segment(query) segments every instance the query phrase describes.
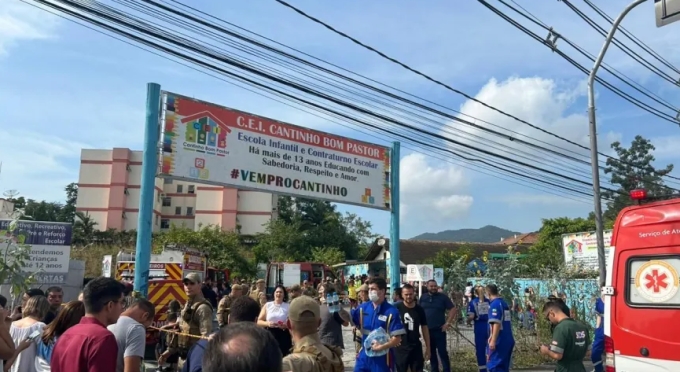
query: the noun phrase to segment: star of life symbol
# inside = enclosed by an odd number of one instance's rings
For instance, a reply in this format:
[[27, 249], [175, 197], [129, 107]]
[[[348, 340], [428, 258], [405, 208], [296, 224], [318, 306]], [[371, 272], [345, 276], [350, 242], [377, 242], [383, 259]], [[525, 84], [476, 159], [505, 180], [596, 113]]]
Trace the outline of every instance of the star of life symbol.
[[652, 260], [642, 265], [637, 271], [635, 278], [635, 285], [639, 294], [648, 301], [655, 303], [662, 303], [671, 299], [677, 294], [679, 287], [679, 279], [677, 270], [666, 261], [658, 260]]

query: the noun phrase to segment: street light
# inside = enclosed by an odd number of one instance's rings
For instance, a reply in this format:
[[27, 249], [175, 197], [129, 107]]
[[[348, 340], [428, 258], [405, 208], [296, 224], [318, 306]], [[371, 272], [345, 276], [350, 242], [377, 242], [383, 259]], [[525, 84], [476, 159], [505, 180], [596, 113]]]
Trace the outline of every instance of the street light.
[[[600, 191], [599, 166], [598, 156], [594, 90], [594, 84], [597, 72], [601, 64], [613, 37], [624, 17], [634, 8], [647, 0], [635, 0], [625, 8], [619, 16], [615, 19], [592, 69], [588, 79], [588, 108], [591, 154], [591, 164], [593, 181], [594, 201], [594, 208], [596, 227], [596, 234], [598, 258], [599, 270], [599, 284], [601, 288], [605, 285], [606, 275], [606, 266], [604, 246], [604, 236], [602, 216], [602, 209]], [[680, 20], [680, 0], [654, 0], [657, 27], [661, 27]]]

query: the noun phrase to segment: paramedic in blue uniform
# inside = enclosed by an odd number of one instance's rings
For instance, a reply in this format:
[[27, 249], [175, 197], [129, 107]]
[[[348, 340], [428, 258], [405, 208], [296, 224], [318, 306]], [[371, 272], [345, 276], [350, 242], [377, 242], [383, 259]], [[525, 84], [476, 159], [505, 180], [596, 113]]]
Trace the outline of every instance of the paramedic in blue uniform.
[[598, 297], [596, 301], [595, 307], [596, 317], [597, 315], [596, 324], [595, 335], [592, 346], [591, 355], [591, 359], [593, 363], [595, 372], [603, 372], [604, 370], [602, 362], [602, 356], [604, 352], [604, 303], [601, 297]]
[[479, 371], [487, 371], [486, 365], [487, 359], [487, 348], [489, 336], [489, 320], [488, 315], [490, 302], [485, 296], [485, 291], [483, 286], [477, 286], [474, 290], [474, 296], [468, 305], [467, 313], [468, 315], [468, 321], [474, 321], [474, 340]]
[[352, 320], [353, 324], [357, 329], [361, 329], [362, 337], [362, 347], [367, 335], [371, 332], [379, 328], [383, 328], [389, 334], [390, 338], [388, 342], [384, 344], [374, 343], [372, 347], [373, 350], [379, 351], [388, 349], [387, 355], [375, 357], [371, 357], [367, 356], [363, 347], [358, 354], [354, 372], [390, 372], [394, 371], [394, 357], [393, 350], [389, 350], [398, 346], [401, 341], [401, 336], [407, 334], [402, 324], [399, 311], [393, 306], [386, 301], [386, 295], [387, 285], [385, 279], [377, 277], [368, 281], [369, 297], [369, 301], [362, 304], [352, 311]]
[[509, 372], [513, 350], [515, 343], [512, 331], [511, 320], [511, 314], [509, 306], [499, 295], [498, 287], [494, 284], [490, 284], [486, 286], [486, 294], [490, 301], [488, 318], [489, 320], [489, 330], [487, 368], [487, 372]]

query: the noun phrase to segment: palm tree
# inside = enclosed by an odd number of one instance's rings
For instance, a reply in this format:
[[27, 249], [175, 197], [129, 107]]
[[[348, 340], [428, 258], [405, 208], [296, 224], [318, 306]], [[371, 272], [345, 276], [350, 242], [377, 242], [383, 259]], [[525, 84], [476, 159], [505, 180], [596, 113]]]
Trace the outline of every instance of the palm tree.
[[75, 212], [75, 220], [73, 226], [73, 243], [80, 245], [86, 245], [92, 242], [93, 238], [95, 234], [95, 227], [97, 224], [87, 212]]

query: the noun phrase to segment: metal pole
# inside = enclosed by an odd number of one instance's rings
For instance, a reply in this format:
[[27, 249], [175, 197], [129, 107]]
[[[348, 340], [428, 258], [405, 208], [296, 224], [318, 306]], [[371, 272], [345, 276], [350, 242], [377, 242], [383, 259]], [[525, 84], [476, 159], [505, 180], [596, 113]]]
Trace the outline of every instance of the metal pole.
[[391, 207], [391, 227], [389, 244], [390, 254], [390, 262], [389, 262], [391, 274], [390, 282], [392, 294], [400, 285], [400, 233], [399, 229], [400, 225], [399, 168], [400, 164], [400, 142], [393, 142], [391, 158], [391, 199], [390, 203]]
[[147, 90], [145, 136], [140, 187], [140, 204], [139, 208], [134, 275], [134, 290], [146, 298], [148, 290], [148, 279], [150, 267], [154, 203], [155, 182], [157, 167], [158, 148], [161, 93], [160, 85], [155, 83], [148, 83]]
[[594, 89], [594, 84], [597, 72], [601, 64], [614, 35], [625, 16], [634, 8], [647, 0], [635, 0], [623, 10], [623, 12], [615, 19], [592, 69], [588, 79], [588, 110], [591, 153], [591, 162], [593, 182], [594, 204], [599, 271], [599, 284], [601, 288], [605, 285], [606, 271], [606, 264], [604, 246], [604, 236], [602, 216], [602, 209], [600, 191], [599, 166], [598, 155]]

